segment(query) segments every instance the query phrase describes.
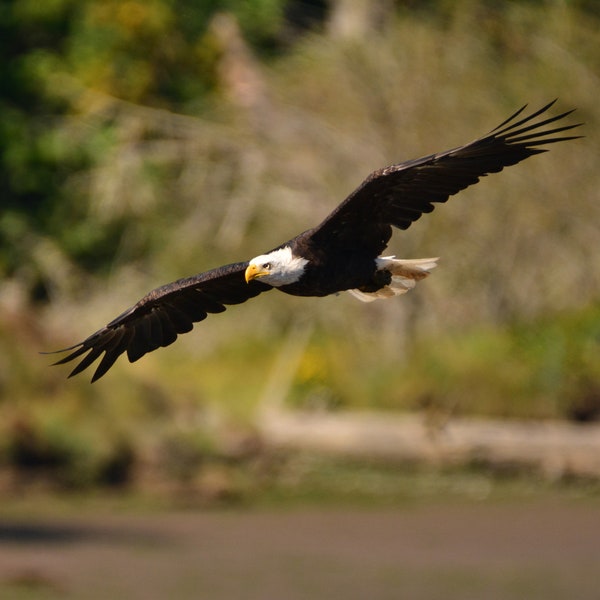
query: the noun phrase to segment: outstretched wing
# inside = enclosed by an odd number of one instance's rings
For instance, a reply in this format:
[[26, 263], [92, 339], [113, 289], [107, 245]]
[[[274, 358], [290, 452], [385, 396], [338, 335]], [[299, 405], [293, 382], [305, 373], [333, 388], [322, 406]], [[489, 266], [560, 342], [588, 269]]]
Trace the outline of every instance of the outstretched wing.
[[138, 302], [102, 328], [81, 342], [57, 352], [73, 351], [54, 364], [58, 365], [83, 357], [68, 377], [78, 374], [104, 354], [93, 375], [92, 382], [100, 378], [109, 370], [120, 355], [126, 352], [130, 362], [136, 361], [145, 354], [158, 348], [168, 346], [176, 340], [178, 334], [186, 333], [193, 328], [193, 323], [201, 321], [210, 313], [219, 313], [225, 311], [225, 305], [239, 304], [273, 287], [259, 281], [245, 282], [244, 273], [248, 262], [227, 265], [195, 276], [178, 280], [151, 291]]
[[535, 118], [548, 110], [557, 101], [555, 100], [528, 116], [516, 121], [526, 107], [524, 106], [488, 134], [468, 144], [446, 151], [386, 167], [374, 172], [316, 228], [307, 232], [315, 243], [334, 243], [360, 245], [377, 255], [384, 249], [392, 233], [391, 225], [405, 230], [423, 214], [433, 211], [435, 202], [446, 202], [450, 196], [478, 182], [480, 177], [500, 171], [505, 167], [547, 150], [539, 146], [580, 137], [557, 135], [581, 125], [580, 123], [555, 127], [547, 127], [571, 114], [572, 110], [561, 114], [534, 122]]

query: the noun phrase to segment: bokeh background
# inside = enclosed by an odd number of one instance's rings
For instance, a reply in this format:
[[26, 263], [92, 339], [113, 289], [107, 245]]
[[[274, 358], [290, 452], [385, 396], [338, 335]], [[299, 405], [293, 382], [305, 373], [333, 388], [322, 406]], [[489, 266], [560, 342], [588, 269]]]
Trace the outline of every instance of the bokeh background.
[[[531, 469], [527, 458], [497, 462], [471, 453], [466, 461], [432, 459], [431, 452], [370, 455], [378, 423], [416, 419], [428, 433], [454, 421], [565, 425], [574, 441], [591, 432], [600, 416], [600, 184], [598, 127], [600, 88], [599, 14], [594, 0], [445, 1], [377, 0], [17, 0], [0, 5], [0, 499], [7, 520], [0, 533], [9, 561], [0, 584], [16, 597], [113, 597], [127, 589], [128, 597], [307, 597], [326, 596], [397, 598], [482, 597], [594, 597], [591, 582], [600, 546], [585, 537], [596, 517], [598, 466]], [[440, 268], [402, 299], [365, 305], [346, 295], [321, 299], [291, 298], [275, 292], [206, 320], [174, 344], [131, 365], [121, 359], [103, 380], [90, 386], [87, 373], [67, 381], [68, 367], [49, 367], [52, 358], [37, 353], [72, 345], [110, 320], [152, 288], [172, 280], [260, 254], [319, 222], [375, 168], [463, 144], [495, 127], [524, 103], [535, 109], [558, 97], [553, 113], [577, 107], [571, 122], [584, 122], [585, 139], [565, 143], [468, 189], [393, 239], [389, 251], [403, 257], [441, 256]], [[223, 574], [206, 593], [190, 570], [182, 587], [110, 588], [101, 576], [92, 595], [84, 566], [76, 578], [61, 564], [28, 562], [31, 550], [88, 547], [92, 572], [98, 546], [152, 553], [169, 535], [195, 530], [176, 519], [155, 537], [142, 535], [149, 518], [128, 536], [117, 536], [133, 513], [221, 507], [273, 511], [325, 504], [342, 532], [358, 526], [357, 540], [331, 535], [331, 564], [320, 560], [313, 545], [326, 528], [312, 512], [308, 523], [220, 523], [223, 532], [248, 527], [247, 546], [224, 537], [249, 553], [265, 531], [275, 531], [280, 544], [262, 555], [265, 572], [255, 587], [229, 587]], [[565, 550], [521, 572], [506, 539], [506, 556], [483, 567], [470, 561], [478, 545], [503, 548], [494, 530], [463, 544], [462, 560], [436, 563], [433, 577], [440, 585], [426, 584], [432, 548], [464, 537], [473, 503], [507, 501], [512, 508], [489, 522], [533, 523], [530, 537], [545, 547], [573, 538]], [[335, 415], [364, 415], [371, 436], [353, 438], [332, 455], [298, 439], [288, 448], [276, 416], [308, 415], [315, 427]], [[398, 547], [369, 539], [368, 528], [333, 506], [385, 507], [389, 518], [405, 518], [395, 509], [435, 504], [434, 514], [412, 514], [429, 534], [398, 526], [406, 543], [427, 539], [417, 560]], [[370, 556], [403, 560], [378, 570], [357, 552], [345, 562], [343, 549], [363, 540]], [[219, 566], [236, 565], [241, 583], [261, 569], [223, 553]], [[308, 545], [289, 537], [299, 555], [285, 555], [285, 527], [307, 532]], [[127, 512], [106, 534], [100, 514]], [[284, 552], [277, 580], [264, 565]], [[152, 573], [152, 561], [138, 560], [138, 573]], [[170, 547], [161, 561], [188, 555]], [[409, 582], [406, 596], [398, 595], [399, 581]], [[78, 521], [59, 524], [79, 509]], [[51, 525], [38, 521], [51, 510]]]

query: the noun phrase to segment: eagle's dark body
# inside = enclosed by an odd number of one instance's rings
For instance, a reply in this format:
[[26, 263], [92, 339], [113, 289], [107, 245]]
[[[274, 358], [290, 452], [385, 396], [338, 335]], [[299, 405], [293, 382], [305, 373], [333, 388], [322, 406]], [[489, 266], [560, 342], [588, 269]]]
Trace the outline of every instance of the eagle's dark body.
[[382, 280], [376, 271], [375, 259], [380, 253], [360, 247], [354, 247], [344, 244], [333, 244], [327, 247], [314, 242], [315, 230], [311, 229], [294, 238], [278, 248], [289, 246], [295, 256], [310, 257], [303, 274], [298, 282], [281, 286], [277, 289], [289, 294], [299, 296], [325, 296], [350, 289], [363, 288], [367, 291], [375, 291], [378, 277], [381, 288]]
[[[546, 150], [540, 146], [579, 137], [555, 135], [578, 126], [577, 124], [546, 128], [551, 124], [569, 115], [571, 111], [535, 122], [535, 118], [550, 108], [552, 102], [527, 117], [515, 120], [525, 106], [488, 134], [470, 143], [445, 152], [390, 166], [374, 172], [318, 226], [304, 232], [270, 252], [251, 261], [231, 264], [157, 288], [107, 325], [83, 341], [65, 350], [72, 351], [56, 365], [84, 356], [69, 376], [77, 374], [102, 356], [92, 381], [104, 375], [122, 353], [126, 352], [131, 363], [146, 353], [175, 342], [177, 335], [191, 330], [194, 322], [202, 321], [208, 314], [224, 312], [226, 305], [241, 303], [275, 287], [286, 293], [301, 296], [324, 296], [346, 290], [356, 289], [367, 293], [376, 292], [390, 283], [393, 274], [376, 263], [392, 235], [392, 227], [406, 229], [424, 213], [432, 212], [435, 203], [445, 202], [450, 196], [479, 181], [480, 177], [496, 172]], [[265, 268], [270, 267], [269, 256], [287, 251], [291, 261], [300, 260], [301, 267], [295, 280], [281, 284], [257, 278], [265, 272], [248, 277], [248, 270], [260, 257]]]

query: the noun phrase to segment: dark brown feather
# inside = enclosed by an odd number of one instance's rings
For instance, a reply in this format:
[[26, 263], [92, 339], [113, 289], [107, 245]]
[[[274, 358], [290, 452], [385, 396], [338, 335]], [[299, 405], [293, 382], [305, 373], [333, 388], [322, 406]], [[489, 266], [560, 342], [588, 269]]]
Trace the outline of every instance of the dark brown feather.
[[207, 314], [223, 312], [226, 304], [239, 304], [272, 288], [268, 285], [257, 281], [246, 283], [244, 273], [248, 263], [244, 262], [229, 265], [171, 283], [151, 291], [132, 307], [83, 341], [58, 352], [73, 351], [54, 364], [59, 365], [83, 357], [70, 374], [69, 378], [86, 369], [104, 354], [93, 376], [92, 381], [99, 379], [107, 372], [121, 354], [126, 353], [130, 362], [135, 362], [147, 353], [173, 343], [179, 334], [188, 332], [193, 328], [193, 324], [206, 318]]
[[553, 105], [554, 101], [520, 120], [514, 121], [524, 110], [524, 106], [488, 134], [468, 144], [446, 151], [382, 168], [374, 172], [318, 226], [305, 234], [315, 244], [331, 244], [333, 239], [341, 246], [360, 240], [376, 257], [384, 250], [391, 235], [389, 224], [401, 229], [406, 229], [424, 213], [432, 212], [435, 203], [443, 203], [452, 195], [478, 182], [481, 177], [522, 161], [528, 157], [546, 151], [543, 145], [577, 138], [582, 136], [555, 136], [581, 125], [575, 124], [547, 129], [540, 129], [570, 115], [573, 110], [536, 122], [531, 122]]

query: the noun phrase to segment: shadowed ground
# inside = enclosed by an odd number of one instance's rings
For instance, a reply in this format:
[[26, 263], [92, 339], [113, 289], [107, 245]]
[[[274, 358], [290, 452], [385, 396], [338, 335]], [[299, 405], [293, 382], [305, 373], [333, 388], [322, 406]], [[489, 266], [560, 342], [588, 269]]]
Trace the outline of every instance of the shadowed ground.
[[276, 512], [212, 512], [161, 514], [140, 517], [120, 516], [50, 520], [30, 522], [12, 520], [0, 524], [0, 596], [8, 598], [108, 598], [151, 599], [167, 598], [247, 599], [282, 598], [293, 600], [320, 598], [376, 599], [510, 599], [597, 598], [597, 575], [600, 564], [600, 507], [581, 502], [539, 501], [523, 504], [458, 504], [383, 510], [329, 509], [308, 508]]

